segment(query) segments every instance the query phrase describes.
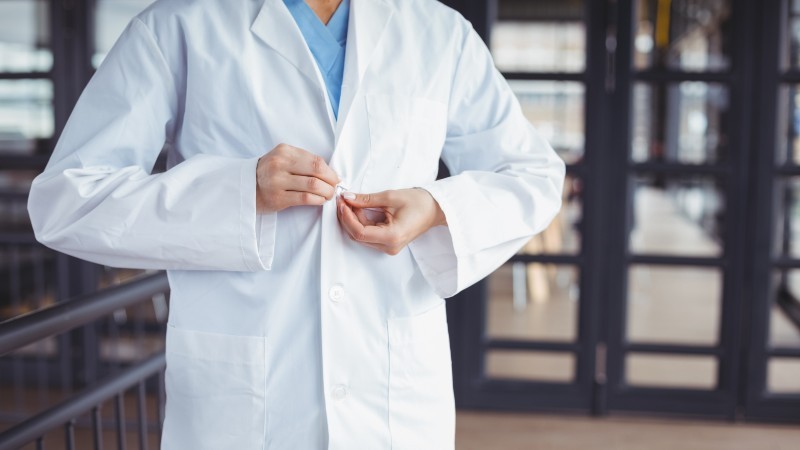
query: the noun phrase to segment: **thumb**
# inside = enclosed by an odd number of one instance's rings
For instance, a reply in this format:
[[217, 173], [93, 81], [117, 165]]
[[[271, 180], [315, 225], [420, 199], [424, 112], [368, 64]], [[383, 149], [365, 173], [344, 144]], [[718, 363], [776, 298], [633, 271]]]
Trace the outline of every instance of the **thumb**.
[[342, 194], [342, 198], [351, 206], [359, 208], [378, 208], [391, 206], [389, 196], [386, 191], [376, 193], [358, 194], [349, 191]]

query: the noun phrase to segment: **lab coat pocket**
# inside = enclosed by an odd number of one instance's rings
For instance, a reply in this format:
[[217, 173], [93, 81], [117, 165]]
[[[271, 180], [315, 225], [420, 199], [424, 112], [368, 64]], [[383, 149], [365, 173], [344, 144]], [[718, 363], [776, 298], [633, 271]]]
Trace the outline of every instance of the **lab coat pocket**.
[[167, 362], [166, 379], [168, 419], [164, 425], [162, 449], [217, 449], [228, 448], [261, 450], [264, 446], [267, 423], [265, 404], [265, 341], [263, 337], [229, 335], [196, 331], [169, 326], [167, 331], [166, 354]]
[[453, 395], [451, 362], [446, 317], [445, 303], [441, 302], [433, 308], [417, 316], [388, 319], [390, 363], [389, 386], [389, 418], [393, 450], [404, 449], [452, 449], [454, 444], [455, 422], [455, 407]]
[[438, 171], [438, 160], [443, 146], [446, 133], [446, 104], [429, 99], [399, 94], [366, 94], [370, 139], [370, 153], [361, 189], [365, 192], [411, 187], [434, 180]]

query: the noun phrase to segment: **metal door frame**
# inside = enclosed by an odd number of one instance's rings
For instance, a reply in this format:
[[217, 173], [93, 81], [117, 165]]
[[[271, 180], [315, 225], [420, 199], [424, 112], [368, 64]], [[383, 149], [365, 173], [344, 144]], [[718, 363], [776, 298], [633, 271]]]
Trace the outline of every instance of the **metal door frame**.
[[[758, 5], [746, 0], [732, 0], [731, 28], [728, 33], [731, 63], [727, 70], [718, 72], [693, 72], [659, 69], [637, 71], [632, 68], [634, 0], [586, 1], [587, 46], [586, 72], [579, 74], [505, 74], [507, 78], [582, 81], [585, 86], [586, 146], [584, 160], [567, 171], [581, 177], [585, 185], [581, 234], [582, 248], [577, 256], [554, 255], [514, 256], [513, 261], [572, 264], [580, 269], [580, 302], [578, 336], [576, 343], [537, 342], [490, 339], [485, 334], [487, 287], [482, 281], [448, 302], [457, 404], [462, 408], [544, 411], [647, 413], [726, 419], [800, 421], [800, 395], [777, 395], [765, 393], [765, 368], [769, 356], [800, 356], [798, 349], [766, 349], [771, 266], [800, 268], [800, 260], [771, 261], [773, 179], [776, 173], [800, 175], [800, 167], [784, 167], [773, 171], [777, 88], [780, 82], [800, 82], [800, 70], [780, 75], [777, 69], [781, 13], [788, 0], [769, 0]], [[731, 99], [727, 127], [729, 158], [721, 163], [693, 165], [674, 163], [630, 162], [631, 98], [635, 82], [667, 83], [681, 81], [717, 82], [726, 85]], [[632, 176], [643, 174], [683, 176], [709, 176], [721, 180], [726, 210], [722, 256], [705, 258], [628, 253], [628, 234]], [[625, 337], [628, 266], [634, 264], [717, 267], [723, 275], [719, 338], [716, 346], [631, 343]], [[625, 356], [629, 352], [663, 355], [706, 355], [718, 358], [716, 389], [653, 388], [629, 386], [624, 377]], [[575, 381], [571, 384], [487, 379], [484, 373], [484, 353], [487, 349], [573, 351], [577, 359]], [[488, 36], [495, 8], [492, 0], [448, 2], [474, 21], [485, 40]]]
[[[602, 275], [586, 269], [603, 263], [604, 239], [594, 238], [603, 235], [606, 225], [600, 218], [605, 207], [598, 186], [606, 180], [601, 175], [607, 164], [593, 147], [606, 139], [607, 125], [596, 119], [602, 117], [607, 75], [606, 64], [606, 5], [602, 2], [586, 1], [584, 15], [587, 25], [587, 58], [584, 73], [504, 73], [508, 80], [582, 81], [584, 88], [585, 140], [587, 149], [581, 162], [567, 167], [567, 173], [579, 177], [587, 188], [582, 192], [581, 245], [580, 253], [573, 255], [515, 255], [511, 261], [562, 264], [576, 267], [579, 272], [580, 305], [578, 312], [577, 340], [573, 342], [526, 341], [507, 339], [489, 339], [484, 332], [486, 282], [482, 281], [469, 288], [448, 302], [448, 321], [450, 326], [456, 400], [458, 407], [485, 409], [601, 412], [604, 404], [604, 373], [595, 370], [595, 356], [604, 352], [602, 343], [598, 341], [600, 330], [596, 318], [599, 313], [603, 280]], [[573, 383], [559, 383], [528, 381], [492, 380], [483, 375], [484, 351], [490, 349], [517, 350], [531, 350], [545, 352], [570, 352], [576, 356], [575, 378]], [[463, 1], [444, 1], [463, 13], [487, 43], [496, 8], [493, 0]]]

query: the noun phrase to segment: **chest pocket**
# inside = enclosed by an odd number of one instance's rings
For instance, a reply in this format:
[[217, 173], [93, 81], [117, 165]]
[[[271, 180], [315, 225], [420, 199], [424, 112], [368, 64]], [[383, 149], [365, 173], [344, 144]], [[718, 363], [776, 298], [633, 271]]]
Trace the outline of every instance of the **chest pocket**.
[[414, 187], [434, 180], [438, 170], [438, 161], [444, 142], [446, 134], [447, 107], [444, 103], [419, 97], [415, 97], [398, 94], [367, 94], [366, 99], [370, 139], [370, 153], [361, 189], [365, 192]]

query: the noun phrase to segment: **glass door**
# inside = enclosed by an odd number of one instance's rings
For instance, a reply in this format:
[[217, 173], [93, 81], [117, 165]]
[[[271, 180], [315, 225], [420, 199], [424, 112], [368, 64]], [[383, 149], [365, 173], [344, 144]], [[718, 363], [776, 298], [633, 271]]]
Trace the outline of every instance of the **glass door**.
[[598, 122], [590, 123], [589, 109], [596, 106], [596, 97], [602, 90], [604, 52], [597, 57], [590, 56], [599, 33], [601, 43], [605, 40], [600, 2], [554, 0], [531, 2], [515, 0], [498, 0], [489, 17], [496, 17], [486, 38], [496, 64], [516, 94], [527, 117], [567, 163], [567, 175], [563, 196], [563, 208], [548, 228], [525, 245], [519, 253], [480, 284], [451, 303], [451, 319], [457, 317], [457, 309], [465, 321], [453, 320], [462, 339], [454, 348], [456, 364], [462, 362], [467, 370], [456, 372], [457, 398], [460, 406], [517, 409], [566, 409], [591, 410], [593, 401], [595, 342], [596, 328], [592, 317], [598, 291], [587, 271], [593, 238], [586, 235], [595, 219], [586, 207], [587, 199], [595, 196], [587, 187], [594, 172], [589, 167], [598, 148]]
[[563, 210], [547, 229], [486, 280], [449, 303], [457, 399], [459, 406], [502, 409], [648, 412], [735, 419], [798, 420], [800, 411], [800, 260], [795, 243], [800, 182], [800, 105], [800, 0], [774, 0], [760, 4], [743, 0], [608, 0], [603, 2], [498, 0], [486, 3], [494, 14], [486, 36], [497, 65], [517, 94], [527, 116], [568, 164]]
[[748, 312], [753, 319], [748, 365], [747, 416], [761, 420], [797, 420], [800, 416], [800, 0], [772, 0], [763, 5], [764, 44], [760, 50], [761, 58], [758, 65], [762, 81], [757, 89], [762, 106], [756, 123], [762, 138], [756, 166], [759, 181], [757, 199], [753, 212], [758, 224], [753, 242], [755, 287]]
[[611, 215], [612, 244], [606, 307], [609, 376], [608, 403], [609, 410], [665, 412], [724, 417], [735, 416], [739, 378], [743, 248], [740, 237], [744, 231], [748, 173], [742, 163], [747, 161], [746, 127], [738, 113], [746, 100], [745, 86], [739, 82], [745, 69], [742, 53], [735, 50], [744, 36], [742, 3], [735, 0], [619, 0], [615, 11], [619, 43], [615, 53], [617, 88], [610, 103], [621, 115], [610, 125], [614, 131], [606, 152], [614, 162], [612, 194], [623, 203]]

